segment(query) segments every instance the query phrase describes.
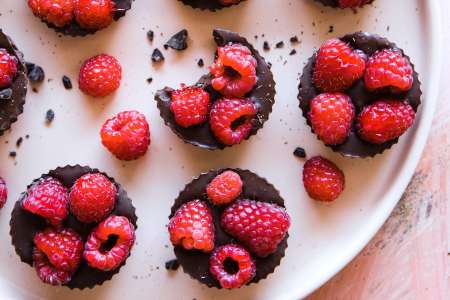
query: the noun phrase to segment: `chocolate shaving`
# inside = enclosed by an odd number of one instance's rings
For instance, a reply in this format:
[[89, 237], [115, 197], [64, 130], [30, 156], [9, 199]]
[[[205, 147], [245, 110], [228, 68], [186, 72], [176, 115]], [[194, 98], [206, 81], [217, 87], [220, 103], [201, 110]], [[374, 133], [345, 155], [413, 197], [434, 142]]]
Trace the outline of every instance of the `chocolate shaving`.
[[168, 40], [164, 46], [165, 49], [171, 48], [175, 50], [183, 50], [187, 49], [188, 45], [187, 44], [188, 32], [185, 28], [174, 35]]
[[27, 74], [29, 80], [33, 83], [41, 83], [45, 78], [45, 73], [42, 67], [33, 63], [29, 62], [26, 62]]
[[64, 75], [62, 78], [62, 82], [66, 90], [72, 89], [72, 84], [71, 80], [68, 76]]
[[151, 62], [158, 63], [164, 61], [165, 58], [164, 57], [161, 51], [157, 48], [155, 48], [152, 54], [151, 60], [153, 61]]

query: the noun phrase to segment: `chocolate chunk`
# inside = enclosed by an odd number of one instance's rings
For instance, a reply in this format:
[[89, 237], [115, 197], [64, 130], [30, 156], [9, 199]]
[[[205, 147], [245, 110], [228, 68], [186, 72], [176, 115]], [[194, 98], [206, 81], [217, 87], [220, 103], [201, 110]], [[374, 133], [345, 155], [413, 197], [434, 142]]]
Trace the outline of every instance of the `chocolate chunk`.
[[263, 48], [265, 51], [269, 51], [270, 50], [270, 46], [268, 42], [266, 41], [264, 41], [263, 44]]
[[147, 37], [150, 42], [153, 42], [154, 38], [154, 32], [151, 30], [150, 29], [147, 33]]
[[187, 44], [188, 32], [185, 28], [174, 35], [168, 40], [164, 46], [167, 50], [167, 48], [171, 48], [177, 50], [183, 50], [187, 49], [188, 45]]
[[146, 78], [148, 79], [146, 80], [148, 84], [151, 84], [153, 82], [153, 78], [152, 77], [148, 77], [150, 78]]
[[53, 121], [55, 117], [55, 114], [53, 110], [51, 109], [49, 109], [46, 113], [46, 122], [47, 124], [51, 124]]
[[283, 48], [284, 47], [284, 43], [285, 42], [281, 41], [279, 42], [274, 46], [277, 48]]
[[299, 40], [297, 36], [294, 36], [290, 38], [290, 42], [293, 44], [299, 43]]
[[10, 153], [9, 151], [9, 155], [11, 158], [15, 158], [17, 156], [17, 152], [15, 151], [11, 151]]
[[19, 137], [16, 142], [16, 147], [20, 147], [23, 141], [23, 138], [21, 137]]
[[152, 57], [151, 58], [154, 63], [156, 63], [164, 61], [164, 57], [161, 51], [157, 48], [155, 48], [152, 54]]
[[41, 83], [45, 78], [45, 73], [42, 67], [33, 63], [29, 62], [26, 63], [27, 73], [28, 79], [33, 83]]
[[203, 59], [199, 59], [197, 63], [197, 64], [199, 67], [203, 67], [204, 66], [204, 62]]
[[290, 56], [291, 54], [291, 56], [296, 54], [298, 52], [294, 49], [292, 49], [289, 54]]
[[13, 92], [14, 91], [10, 88], [7, 88], [0, 91], [0, 100], [10, 100], [12, 96]]
[[300, 147], [297, 147], [294, 151], [294, 153], [293, 151], [294, 156], [301, 158], [305, 158], [306, 157], [306, 153], [304, 149]]
[[167, 270], [176, 271], [179, 267], [180, 265], [177, 259], [173, 259], [171, 260], [170, 260], [165, 263], [165, 267]]
[[64, 75], [62, 78], [62, 82], [66, 90], [72, 89], [72, 84], [71, 80], [68, 76]]

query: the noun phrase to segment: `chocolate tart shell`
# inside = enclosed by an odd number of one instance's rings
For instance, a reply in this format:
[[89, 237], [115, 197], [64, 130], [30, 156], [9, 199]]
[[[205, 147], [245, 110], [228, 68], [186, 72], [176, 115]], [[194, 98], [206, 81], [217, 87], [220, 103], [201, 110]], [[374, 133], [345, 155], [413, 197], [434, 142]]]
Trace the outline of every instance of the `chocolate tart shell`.
[[[361, 112], [364, 107], [377, 100], [382, 98], [399, 99], [399, 100], [406, 99], [416, 113], [421, 102], [421, 84], [418, 77], [418, 73], [414, 70], [414, 65], [411, 63], [413, 70], [413, 83], [412, 87], [409, 91], [397, 94], [394, 94], [387, 90], [384, 91], [370, 92], [365, 89], [363, 77], [360, 79], [349, 89], [345, 93], [350, 96], [354, 105], [356, 116]], [[358, 158], [372, 157], [390, 148], [398, 142], [398, 138], [382, 144], [373, 144], [363, 140], [357, 135], [356, 122], [354, 122], [348, 138], [343, 144], [332, 146], [326, 145], [335, 151], [340, 153], [345, 156]], [[378, 50], [390, 48], [399, 50], [410, 62], [410, 59], [402, 50], [385, 38], [365, 32], [358, 32], [340, 37], [340, 39], [348, 43], [355, 49], [360, 49], [369, 56], [373, 54]], [[310, 101], [321, 92], [314, 87], [312, 76], [316, 58], [317, 51], [308, 61], [304, 68], [300, 81], [298, 98], [300, 102], [300, 107], [307, 122], [313, 132], [308, 116], [310, 108]]]
[[239, 2], [234, 4], [226, 5], [221, 4], [218, 0], [177, 0], [187, 5], [197, 9], [215, 11], [228, 7], [240, 4], [242, 2], [246, 0], [242, 0]]
[[[247, 170], [237, 169], [217, 169], [202, 174], [186, 186], [176, 199], [171, 209], [169, 220], [182, 205], [192, 200], [197, 199], [204, 201], [211, 210], [214, 219], [215, 233], [215, 247], [231, 243], [239, 243], [222, 229], [220, 225], [220, 217], [223, 211], [228, 206], [214, 206], [208, 199], [206, 193], [206, 187], [217, 175], [227, 170], [231, 170], [239, 174], [243, 182], [243, 191], [238, 199], [249, 199], [276, 204], [282, 207], [285, 207], [284, 201], [281, 197], [279, 191], [265, 179]], [[209, 271], [209, 262], [210, 254], [199, 251], [187, 250], [179, 246], [175, 246], [174, 251], [178, 261], [183, 268], [183, 271], [188, 274], [193, 278], [210, 287], [222, 288], [217, 280]], [[288, 246], [287, 240], [290, 234], [286, 234], [286, 236], [279, 245], [276, 252], [264, 258], [257, 257], [253, 255], [256, 265], [256, 276], [247, 285], [258, 282], [274, 272], [275, 268], [279, 265], [281, 260], [285, 256], [285, 251]]]
[[[246, 140], [257, 133], [258, 130], [263, 127], [264, 122], [268, 120], [269, 115], [272, 111], [272, 107], [275, 101], [275, 82], [269, 66], [264, 59], [259, 53], [247, 40], [236, 33], [221, 29], [214, 29], [213, 34], [214, 40], [219, 47], [231, 43], [238, 43], [248, 47], [257, 61], [257, 66], [256, 71], [258, 79], [256, 84], [252, 91], [245, 95], [258, 107], [258, 112], [253, 121], [253, 126], [251, 132]], [[155, 98], [161, 116], [167, 126], [169, 126], [174, 133], [185, 142], [199, 147], [211, 150], [222, 149], [229, 147], [221, 143], [216, 139], [209, 126], [209, 121], [202, 124], [185, 128], [178, 125], [170, 108], [172, 88], [167, 87], [156, 92]], [[212, 88], [211, 83], [212, 78], [211, 74], [206, 74], [199, 79], [195, 86], [201, 87], [208, 92], [212, 103], [223, 96]]]
[[[33, 267], [32, 251], [34, 247], [33, 238], [35, 234], [49, 226], [43, 218], [27, 211], [22, 208], [22, 202], [26, 195], [24, 191], [16, 203], [11, 215], [10, 228], [10, 233], [15, 250], [22, 262], [26, 263]], [[132, 224], [137, 228], [137, 217], [135, 213], [135, 209], [122, 186], [106, 174], [98, 170], [85, 166], [75, 165], [77, 166], [70, 166], [60, 167], [45, 174], [31, 183], [27, 188], [27, 190], [42, 179], [48, 177], [52, 177], [59, 180], [64, 186], [70, 189], [76, 180], [83, 175], [89, 173], [100, 173], [106, 176], [114, 183], [117, 188], [116, 201], [115, 207], [111, 214], [127, 217]], [[69, 283], [63, 285], [73, 289], [77, 289], [92, 288], [112, 278], [126, 262], [126, 259], [117, 269], [110, 271], [102, 271], [91, 267], [83, 260]], [[64, 226], [74, 229], [85, 241], [91, 231], [98, 223], [88, 224], [80, 223], [70, 212], [68, 218], [64, 221]]]
[[[91, 30], [83, 28], [74, 20], [71, 23], [63, 27], [58, 27], [44, 20], [42, 20], [48, 27], [53, 29], [57, 32], [66, 35], [74, 37], [79, 36], [85, 36], [91, 34], [93, 34], [99, 30]], [[118, 21], [121, 17], [125, 16], [126, 12], [131, 9], [131, 7], [133, 0], [112, 0], [115, 4], [115, 9], [113, 17], [113, 21]]]
[[[326, 6], [334, 7], [335, 8], [339, 8], [338, 0], [314, 0], [321, 3]], [[373, 3], [376, 0], [372, 0], [367, 3], [366, 2], [363, 6]]]
[[17, 69], [17, 73], [11, 85], [12, 93], [11, 99], [7, 100], [0, 100], [0, 136], [4, 134], [5, 131], [11, 128], [11, 124], [17, 121], [19, 115], [23, 112], [27, 91], [28, 79], [26, 75], [26, 68], [23, 56], [9, 36], [7, 36], [0, 28], [0, 48], [6, 49], [9, 54], [14, 56], [18, 59]]

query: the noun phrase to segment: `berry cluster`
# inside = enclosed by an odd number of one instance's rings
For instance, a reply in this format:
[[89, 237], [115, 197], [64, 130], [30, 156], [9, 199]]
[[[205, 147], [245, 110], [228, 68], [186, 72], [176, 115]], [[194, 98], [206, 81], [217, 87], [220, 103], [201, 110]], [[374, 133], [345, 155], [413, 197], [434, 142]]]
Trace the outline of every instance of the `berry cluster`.
[[369, 57], [359, 49], [353, 49], [350, 45], [339, 39], [332, 39], [327, 41], [322, 45], [317, 53], [312, 76], [314, 85], [321, 93], [310, 101], [310, 109], [308, 117], [314, 131], [323, 142], [328, 145], [338, 145], [344, 143], [354, 127], [361, 140], [375, 144], [382, 144], [400, 137], [414, 122], [415, 112], [406, 99], [400, 100], [396, 98], [383, 97], [369, 104], [357, 115], [351, 99], [345, 92], [358, 81], [363, 82], [364, 88], [375, 95], [380, 92], [396, 95], [409, 91], [413, 84], [413, 69], [409, 61], [400, 50], [393, 48], [387, 48], [379, 50]]
[[180, 126], [186, 128], [192, 126], [200, 125], [209, 120], [210, 129], [219, 142], [225, 145], [231, 145], [238, 144], [243, 140], [249, 136], [253, 127], [253, 121], [259, 110], [250, 99], [245, 97], [254, 87], [257, 81], [256, 70], [257, 62], [249, 48], [240, 44], [230, 44], [217, 49], [217, 57], [214, 63], [210, 68], [212, 79], [211, 84], [213, 88], [220, 93], [223, 97], [218, 99], [211, 104], [210, 94], [201, 87], [197, 86], [190, 87], [182, 85], [181, 89], [172, 92], [171, 97], [171, 110], [174, 115], [176, 123]]
[[18, 61], [16, 57], [10, 54], [9, 54], [7, 50], [3, 48], [0, 48], [0, 90], [2, 90], [8, 88], [12, 85], [14, 78], [17, 72], [17, 69]]
[[[270, 203], [254, 200], [240, 199], [244, 184], [239, 174], [231, 170], [227, 170], [217, 175], [206, 187], [206, 194], [209, 201], [196, 199], [183, 204], [170, 219], [168, 228], [171, 242], [176, 246], [182, 247], [187, 250], [198, 250], [207, 253], [212, 253], [209, 260], [210, 272], [217, 280], [221, 287], [229, 289], [238, 288], [250, 282], [256, 274], [256, 266], [252, 255], [263, 258], [275, 252], [278, 246], [285, 237], [290, 224], [290, 218], [283, 207]], [[210, 206], [225, 206], [220, 217], [220, 225], [224, 231], [234, 238], [239, 245], [235, 243], [222, 245], [216, 245], [215, 236], [214, 218]], [[226, 261], [232, 261], [237, 266], [237, 270], [228, 270]]]
[[112, 23], [115, 10], [115, 3], [111, 0], [28, 0], [28, 4], [34, 15], [46, 22], [56, 27], [63, 27], [75, 22], [82, 28], [88, 30], [98, 30], [107, 27]]
[[[34, 243], [33, 256], [34, 266], [39, 277], [43, 282], [54, 285], [61, 285], [69, 282], [84, 258], [88, 265], [102, 271], [110, 271], [120, 266], [127, 257], [134, 243], [134, 225], [125, 217], [110, 214], [114, 209], [117, 190], [116, 185], [109, 180], [106, 176], [100, 173], [89, 173], [79, 177], [69, 190], [55, 178], [49, 177], [44, 178], [33, 184], [27, 191], [22, 202], [23, 209], [41, 217], [47, 221], [48, 225], [44, 230], [37, 233], [34, 237]], [[90, 233], [85, 243], [80, 235], [76, 231], [64, 224], [70, 213], [79, 221], [88, 224], [97, 224]]]

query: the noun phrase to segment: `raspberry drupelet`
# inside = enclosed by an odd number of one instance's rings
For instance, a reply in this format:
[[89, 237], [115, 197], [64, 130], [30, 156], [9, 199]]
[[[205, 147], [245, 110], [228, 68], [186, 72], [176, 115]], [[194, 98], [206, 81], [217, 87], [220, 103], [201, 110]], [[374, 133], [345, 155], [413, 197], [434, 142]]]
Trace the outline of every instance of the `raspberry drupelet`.
[[17, 67], [18, 61], [16, 57], [12, 55], [9, 54], [6, 49], [2, 48], [0, 48], [0, 89], [8, 88], [12, 83], [15, 76], [17, 72]]
[[233, 171], [229, 170], [222, 173], [217, 176], [208, 184], [207, 189], [207, 195], [209, 199], [213, 204], [218, 205], [223, 205], [228, 204], [232, 202], [241, 194], [242, 190], [243, 183], [239, 175]]
[[240, 44], [231, 44], [221, 47], [219, 47], [217, 51], [217, 57], [214, 63], [210, 68], [210, 71], [213, 76], [211, 83], [214, 89], [218, 91], [226, 97], [243, 97], [253, 89], [257, 81], [256, 68], [257, 62], [249, 48]]
[[105, 122], [100, 132], [102, 143], [109, 151], [115, 155], [118, 159], [128, 161], [137, 159], [143, 156], [147, 151], [151, 141], [150, 134], [150, 127], [144, 115], [136, 111], [124, 111]]
[[28, 0], [28, 4], [32, 11], [34, 15], [51, 24], [57, 27], [63, 27], [69, 24], [73, 21], [74, 15], [74, 0]]
[[[256, 273], [256, 266], [249, 252], [242, 247], [234, 244], [229, 244], [215, 249], [211, 256], [209, 261], [210, 267], [210, 271], [220, 283], [221, 287], [228, 289], [239, 288], [252, 280]], [[227, 266], [228, 262], [231, 266], [234, 262], [235, 267]]]
[[113, 16], [115, 8], [115, 3], [111, 0], [75, 0], [74, 14], [76, 22], [83, 28], [93, 30], [97, 30], [105, 28], [111, 24], [113, 20]]
[[192, 126], [201, 124], [207, 121], [210, 104], [210, 95], [200, 87], [181, 85], [181, 89], [175, 90], [171, 93], [171, 101], [170, 108], [174, 115], [176, 123], [181, 126], [186, 128]]
[[6, 203], [7, 201], [8, 191], [7, 186], [5, 181], [1, 176], [0, 179], [0, 209], [2, 209]]
[[135, 240], [134, 226], [129, 221], [126, 217], [111, 215], [95, 227], [87, 239], [83, 256], [84, 258], [91, 267], [104, 271], [114, 270], [122, 264], [128, 256]]
[[105, 54], [101, 54], [91, 58], [84, 62], [84, 63], [80, 69], [79, 76], [79, 87], [81, 91], [88, 95], [95, 97], [104, 97], [112, 93], [119, 88], [122, 74], [122, 69], [118, 61], [112, 56]]

